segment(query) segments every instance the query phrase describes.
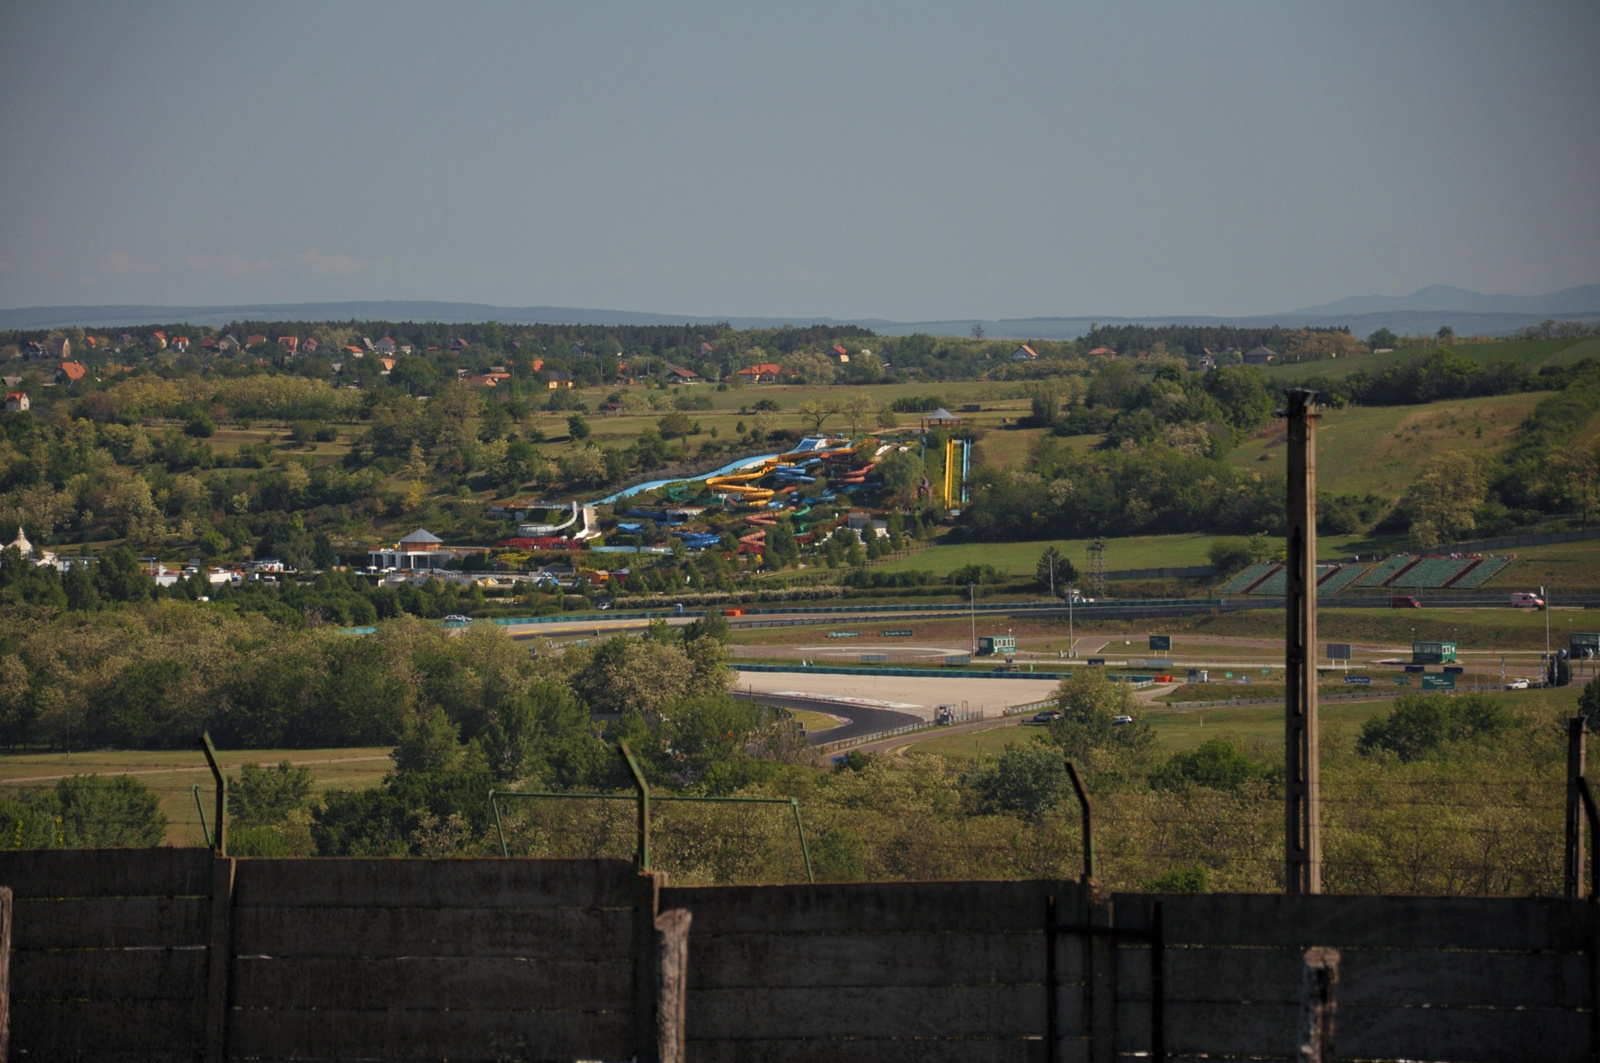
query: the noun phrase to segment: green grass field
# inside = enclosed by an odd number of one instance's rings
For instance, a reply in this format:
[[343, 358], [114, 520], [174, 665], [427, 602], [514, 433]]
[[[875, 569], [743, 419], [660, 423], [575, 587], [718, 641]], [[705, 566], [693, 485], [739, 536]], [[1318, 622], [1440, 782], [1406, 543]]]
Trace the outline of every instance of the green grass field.
[[[941, 576], [969, 564], [990, 564], [1006, 574], [1032, 576], [1041, 553], [1053, 544], [1082, 572], [1088, 572], [1088, 539], [1003, 543], [937, 545], [883, 563], [877, 567], [890, 571], [927, 570]], [[1219, 536], [1200, 534], [1108, 538], [1105, 559], [1109, 571], [1164, 567], [1208, 566], [1208, 550]], [[1356, 537], [1323, 536], [1318, 539], [1319, 555], [1328, 558], [1349, 556]]]
[[[166, 843], [180, 846], [205, 844], [191, 787], [199, 783], [209, 824], [215, 785], [202, 753], [198, 751], [99, 751], [87, 753], [23, 754], [0, 756], [0, 789], [46, 789], [54, 786], [59, 777], [76, 774], [131, 774], [157, 795], [169, 821]], [[285, 760], [311, 767], [314, 793], [334, 788], [363, 788], [376, 785], [393, 767], [388, 747], [323, 749], [219, 751], [219, 767], [234, 775], [245, 762], [273, 765]]]

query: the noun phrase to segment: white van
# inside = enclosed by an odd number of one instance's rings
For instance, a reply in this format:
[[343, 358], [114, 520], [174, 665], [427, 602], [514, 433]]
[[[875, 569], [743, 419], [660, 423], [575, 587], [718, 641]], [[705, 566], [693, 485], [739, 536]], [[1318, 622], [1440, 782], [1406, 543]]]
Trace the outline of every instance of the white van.
[[1529, 592], [1514, 592], [1511, 597], [1511, 606], [1515, 608], [1541, 608], [1545, 606], [1545, 600], [1536, 594]]

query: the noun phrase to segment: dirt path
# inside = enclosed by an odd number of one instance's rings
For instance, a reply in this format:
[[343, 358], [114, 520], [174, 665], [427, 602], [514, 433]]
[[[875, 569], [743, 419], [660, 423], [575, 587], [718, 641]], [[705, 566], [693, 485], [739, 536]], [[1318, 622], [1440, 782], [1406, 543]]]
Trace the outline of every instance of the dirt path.
[[[120, 771], [114, 774], [135, 776], [188, 773], [210, 773], [210, 766], [203, 765], [196, 767], [191, 766]], [[292, 766], [303, 766], [370, 762], [390, 759], [388, 754], [345, 758], [331, 758], [295, 761], [290, 761]], [[12, 778], [0, 777], [0, 785], [8, 786], [25, 783], [58, 781], [81, 773], [62, 774]], [[239, 769], [249, 760], [230, 764], [218, 764], [222, 770]]]

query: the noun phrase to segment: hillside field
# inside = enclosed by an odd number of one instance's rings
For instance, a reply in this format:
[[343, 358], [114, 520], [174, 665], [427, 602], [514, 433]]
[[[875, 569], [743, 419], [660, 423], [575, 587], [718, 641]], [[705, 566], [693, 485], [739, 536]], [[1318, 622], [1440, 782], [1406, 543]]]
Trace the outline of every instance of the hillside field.
[[[1563, 365], [1587, 357], [1600, 357], [1600, 338], [1576, 339], [1557, 339], [1474, 341], [1460, 339], [1440, 346], [1446, 346], [1458, 355], [1485, 366], [1500, 360], [1525, 363], [1533, 372], [1546, 365]], [[1262, 371], [1272, 379], [1289, 384], [1320, 377], [1341, 379], [1361, 370], [1377, 375], [1390, 366], [1411, 357], [1429, 354], [1429, 348], [1401, 348], [1384, 354], [1360, 354], [1352, 357], [1269, 366]]]
[[[1319, 489], [1335, 494], [1373, 494], [1395, 501], [1423, 469], [1431, 455], [1459, 449], [1479, 454], [1490, 454], [1505, 446], [1519, 422], [1550, 392], [1530, 392], [1521, 394], [1449, 401], [1417, 406], [1357, 407], [1326, 411], [1317, 426], [1317, 472]], [[1285, 471], [1285, 428], [1275, 422], [1235, 449], [1228, 457], [1236, 467], [1264, 474]]]

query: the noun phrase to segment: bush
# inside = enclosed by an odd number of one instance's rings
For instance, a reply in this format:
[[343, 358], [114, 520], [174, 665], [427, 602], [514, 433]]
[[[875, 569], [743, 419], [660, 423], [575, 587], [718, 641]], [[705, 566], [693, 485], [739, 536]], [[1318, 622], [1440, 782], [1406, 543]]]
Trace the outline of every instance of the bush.
[[1367, 756], [1388, 752], [1405, 763], [1422, 758], [1450, 745], [1503, 734], [1515, 725], [1515, 717], [1498, 702], [1484, 695], [1411, 694], [1399, 697], [1391, 714], [1371, 718], [1364, 724], [1357, 743], [1357, 750]]
[[979, 811], [985, 813], [1013, 813], [1036, 821], [1071, 798], [1072, 787], [1063, 756], [1058, 751], [1042, 748], [1024, 748], [1009, 744], [996, 763], [975, 767], [961, 776], [962, 785], [969, 790]]
[[1227, 791], [1235, 790], [1248, 781], [1268, 776], [1268, 770], [1224, 740], [1211, 738], [1192, 751], [1176, 753], [1162, 765], [1150, 773], [1148, 781], [1153, 790], [1180, 791], [1198, 787]]

